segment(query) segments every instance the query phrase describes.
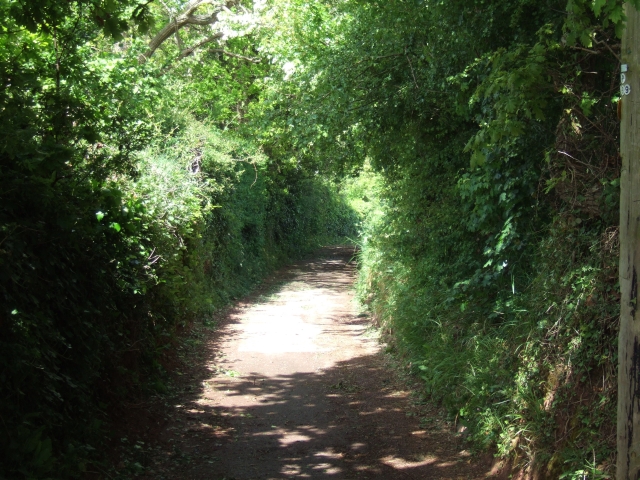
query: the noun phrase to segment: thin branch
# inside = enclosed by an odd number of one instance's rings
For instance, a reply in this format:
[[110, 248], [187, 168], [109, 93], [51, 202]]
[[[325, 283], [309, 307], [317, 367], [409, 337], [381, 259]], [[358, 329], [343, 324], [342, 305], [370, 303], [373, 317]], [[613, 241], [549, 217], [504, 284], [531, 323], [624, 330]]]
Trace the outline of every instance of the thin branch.
[[176, 60], [178, 61], [190, 55], [198, 48], [206, 44], [214, 41], [224, 36], [223, 32], [219, 32], [204, 39], [192, 46], [182, 50]]
[[6, 431], [7, 435], [7, 437], [10, 439], [8, 440], [12, 440], [11, 432], [9, 430], [2, 416], [0, 416], [0, 420], [2, 423]]
[[184, 49], [184, 45], [180, 36], [179, 30], [177, 30], [175, 32], [175, 36], [176, 44], [180, 50]]
[[[194, 45], [183, 50], [174, 61], [173, 60], [161, 70], [160, 75], [165, 74], [175, 66], [177, 65], [177, 62], [192, 54], [195, 50], [207, 44], [220, 38], [224, 35], [221, 31], [212, 36], [204, 39]], [[221, 54], [236, 58], [253, 63], [259, 63], [263, 60], [259, 58], [249, 57], [231, 52], [221, 48], [212, 48], [207, 51], [221, 53]]]
[[53, 30], [53, 40], [55, 53], [55, 57], [56, 61], [55, 60], [56, 80], [56, 92], [59, 96], [60, 86], [60, 55], [58, 42], [57, 29], [57, 25], [54, 25]]
[[560, 150], [557, 150], [558, 153], [565, 155], [577, 161], [579, 161], [579, 160], [568, 153], [564, 151]]
[[579, 50], [587, 52], [594, 55], [598, 55], [601, 53], [598, 51], [589, 49], [578, 46], [571, 46], [570, 48], [575, 50]]
[[255, 177], [253, 182], [250, 187], [250, 190], [255, 185], [258, 179], [258, 172], [257, 167], [255, 163], [256, 162], [251, 162], [252, 166], [253, 165], [255, 172]]
[[160, 0], [160, 2], [163, 6], [170, 17], [173, 18], [175, 13], [174, 11], [175, 10], [171, 8], [162, 0]]
[[420, 90], [419, 89], [416, 79], [415, 73], [410, 59], [405, 50], [405, 57], [406, 57], [410, 67], [414, 83], [416, 90]]
[[243, 60], [253, 63], [259, 63], [263, 60], [261, 58], [251, 57], [249, 57], [231, 52], [228, 51], [223, 49], [211, 49], [208, 51], [221, 53], [225, 55]]
[[620, 58], [607, 43], [603, 40], [599, 41], [595, 39], [595, 34], [593, 39], [596, 44], [604, 44], [605, 46], [610, 52], [618, 61], [620, 63], [622, 63]]
[[1, 242], [0, 240], [0, 246], [15, 232], [18, 227], [19, 226], [15, 226], [12, 231], [3, 238]]
[[191, 0], [186, 6], [183, 12], [176, 16], [165, 25], [150, 41], [148, 50], [139, 57], [139, 63], [145, 63], [165, 41], [173, 34], [178, 32], [178, 30], [188, 25], [197, 25], [201, 26], [212, 25], [218, 21], [218, 14], [224, 10], [236, 5], [239, 0], [229, 0], [225, 3], [216, 5], [214, 11], [207, 15], [195, 15], [196, 10], [203, 5], [218, 3], [214, 0]]
[[[379, 100], [375, 99], [368, 102], [364, 103], [360, 105], [355, 106], [348, 108], [347, 107], [347, 112], [356, 111], [366, 107], [373, 104], [377, 103], [378, 101]], [[353, 105], [354, 101], [351, 105]]]

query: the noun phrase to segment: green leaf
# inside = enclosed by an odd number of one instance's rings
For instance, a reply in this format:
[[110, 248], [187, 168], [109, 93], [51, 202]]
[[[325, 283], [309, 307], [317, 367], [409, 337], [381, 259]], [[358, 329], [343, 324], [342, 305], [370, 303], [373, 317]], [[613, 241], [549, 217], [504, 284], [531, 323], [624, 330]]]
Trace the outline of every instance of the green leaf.
[[618, 23], [622, 20], [623, 13], [621, 5], [616, 5], [608, 16], [610, 20], [617, 24]]
[[480, 151], [474, 151], [471, 157], [470, 166], [473, 168], [484, 165], [486, 161], [486, 155], [484, 154]]
[[110, 224], [110, 228], [111, 228], [117, 231], [115, 232], [119, 232], [121, 231], [121, 227], [119, 223], [115, 222], [114, 222]]
[[606, 0], [594, 0], [592, 8], [596, 16], [599, 16], [602, 10], [602, 7], [606, 4]]

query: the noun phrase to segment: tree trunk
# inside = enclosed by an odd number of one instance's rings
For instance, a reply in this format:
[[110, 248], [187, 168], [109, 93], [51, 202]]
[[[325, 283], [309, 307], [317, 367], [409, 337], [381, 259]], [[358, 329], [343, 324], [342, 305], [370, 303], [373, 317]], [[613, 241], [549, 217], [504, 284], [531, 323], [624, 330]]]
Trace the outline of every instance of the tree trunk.
[[617, 468], [617, 480], [638, 480], [640, 476], [640, 314], [637, 303], [638, 291], [638, 275], [640, 271], [640, 112], [639, 104], [640, 92], [640, 13], [626, 1], [625, 8], [627, 23], [622, 42], [621, 107], [621, 147], [622, 167], [620, 183], [620, 265], [619, 276], [621, 292], [621, 307], [619, 345], [617, 445], [618, 449]]

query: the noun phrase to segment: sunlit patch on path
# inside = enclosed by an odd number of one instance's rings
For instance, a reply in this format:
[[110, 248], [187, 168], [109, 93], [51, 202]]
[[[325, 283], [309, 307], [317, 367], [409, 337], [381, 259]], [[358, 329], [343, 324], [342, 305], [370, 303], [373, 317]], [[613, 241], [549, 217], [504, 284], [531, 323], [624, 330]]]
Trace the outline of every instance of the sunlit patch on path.
[[[353, 297], [354, 266], [350, 261], [353, 250], [347, 247], [325, 248], [318, 259], [298, 264], [281, 271], [273, 280], [278, 287], [239, 303], [208, 342], [206, 359], [191, 372], [193, 384], [174, 407], [173, 416], [161, 435], [166, 455], [154, 460], [151, 478], [234, 480], [305, 478], [314, 479], [452, 479], [485, 478], [491, 467], [491, 461], [470, 458], [463, 444], [435, 409], [420, 405], [398, 379], [398, 373], [391, 368], [365, 318], [359, 315]], [[434, 416], [427, 427], [419, 424], [426, 414]]]
[[277, 298], [266, 304], [259, 304], [242, 313], [241, 322], [238, 327], [241, 340], [238, 348], [239, 352], [255, 352], [267, 354], [273, 354], [297, 352], [315, 352], [328, 350], [318, 345], [319, 338], [324, 332], [322, 326], [312, 321], [315, 313], [319, 311], [328, 310], [336, 296], [329, 295], [321, 289], [313, 289], [304, 291], [284, 291], [278, 294]]

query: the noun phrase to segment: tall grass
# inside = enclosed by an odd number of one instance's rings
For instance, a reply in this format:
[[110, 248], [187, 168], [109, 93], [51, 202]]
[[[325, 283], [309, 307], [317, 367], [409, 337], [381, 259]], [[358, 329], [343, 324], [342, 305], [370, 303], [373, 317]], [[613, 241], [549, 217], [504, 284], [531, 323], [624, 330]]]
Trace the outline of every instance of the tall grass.
[[[580, 471], [596, 478], [606, 478], [612, 472], [615, 448], [615, 366], [617, 327], [616, 249], [615, 236], [598, 222], [577, 222], [563, 215], [551, 220], [539, 237], [527, 264], [504, 281], [488, 285], [468, 280], [477, 264], [464, 260], [478, 256], [474, 235], [453, 218], [463, 215], [455, 201], [422, 205], [396, 182], [393, 187], [377, 190], [381, 197], [372, 200], [381, 210], [366, 223], [360, 256], [359, 297], [384, 329], [399, 355], [404, 355], [422, 382], [424, 394], [445, 407], [454, 421], [467, 427], [468, 438], [476, 448], [490, 448], [522, 469], [549, 478], [579, 478]], [[409, 217], [424, 219], [419, 227], [399, 222], [397, 205], [406, 205], [414, 200]], [[430, 235], [446, 228], [449, 233], [439, 239]], [[355, 184], [375, 181], [365, 173]], [[362, 197], [364, 190], [356, 186], [354, 196]], [[420, 249], [416, 236], [427, 246]]]

